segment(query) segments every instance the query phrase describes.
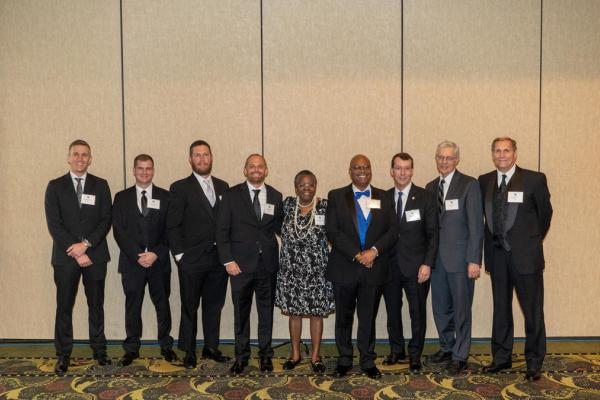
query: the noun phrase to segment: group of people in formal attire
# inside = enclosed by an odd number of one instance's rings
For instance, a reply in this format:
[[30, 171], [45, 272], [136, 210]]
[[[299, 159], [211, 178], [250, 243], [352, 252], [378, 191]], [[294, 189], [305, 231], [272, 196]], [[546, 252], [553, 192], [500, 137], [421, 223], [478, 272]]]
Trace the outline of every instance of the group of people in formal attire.
[[[109, 255], [106, 237], [111, 227], [120, 251], [118, 267], [125, 296], [125, 351], [118, 363], [124, 367], [138, 358], [142, 333], [141, 311], [146, 285], [157, 314], [158, 338], [163, 358], [171, 363], [180, 359], [173, 349], [170, 305], [171, 253], [178, 270], [181, 304], [181, 315], [177, 345], [184, 354], [182, 362], [185, 368], [196, 368], [198, 316], [200, 310], [204, 341], [201, 356], [221, 363], [231, 360], [219, 350], [221, 315], [229, 281], [233, 306], [235, 346], [231, 374], [242, 374], [250, 359], [250, 316], [253, 298], [256, 302], [259, 369], [265, 373], [273, 370], [272, 326], [275, 305], [288, 317], [292, 352], [281, 368], [291, 371], [302, 361], [301, 342], [303, 318], [310, 318], [311, 368], [316, 374], [327, 371], [319, 355], [324, 318], [335, 312], [335, 340], [339, 355], [334, 375], [343, 378], [353, 367], [352, 327], [356, 313], [359, 366], [373, 380], [382, 376], [375, 362], [375, 322], [381, 299], [385, 302], [390, 353], [382, 361], [385, 366], [408, 361], [410, 371], [420, 371], [423, 363], [442, 364], [450, 376], [466, 370], [471, 341], [472, 307], [475, 281], [480, 275], [483, 254], [493, 287], [492, 361], [482, 372], [495, 373], [511, 367], [513, 339], [512, 297], [514, 289], [525, 318], [526, 380], [539, 380], [546, 349], [543, 303], [543, 242], [550, 225], [552, 210], [545, 174], [517, 167], [517, 143], [510, 137], [498, 137], [490, 145], [495, 169], [477, 179], [457, 171], [461, 153], [457, 144], [446, 140], [436, 147], [435, 160], [439, 176], [422, 188], [413, 183], [414, 159], [406, 152], [393, 155], [389, 172], [395, 186], [386, 191], [373, 187], [370, 159], [362, 153], [351, 158], [348, 170], [350, 184], [330, 191], [326, 199], [316, 197], [317, 177], [309, 170], [301, 170], [294, 178], [295, 196], [284, 198], [280, 192], [265, 183], [269, 171], [263, 155], [251, 154], [244, 163], [244, 182], [232, 186], [212, 175], [213, 155], [209, 143], [197, 139], [189, 148], [191, 175], [172, 184], [168, 192], [153, 184], [154, 162], [150, 155], [138, 154], [132, 167], [136, 185], [117, 193], [112, 203], [108, 182], [87, 172], [92, 159], [90, 145], [81, 139], [70, 144], [67, 160], [71, 171], [48, 184], [45, 199], [46, 218], [53, 241], [52, 261], [57, 303], [55, 327], [56, 373], [62, 375], [68, 370], [73, 344], [72, 311], [81, 277], [88, 305], [90, 346], [99, 365], [110, 365], [104, 332], [104, 285]], [[432, 310], [441, 348], [436, 353], [422, 357], [426, 330], [426, 299], [432, 290]], [[405, 344], [401, 317], [404, 294], [407, 300], [412, 336]]]

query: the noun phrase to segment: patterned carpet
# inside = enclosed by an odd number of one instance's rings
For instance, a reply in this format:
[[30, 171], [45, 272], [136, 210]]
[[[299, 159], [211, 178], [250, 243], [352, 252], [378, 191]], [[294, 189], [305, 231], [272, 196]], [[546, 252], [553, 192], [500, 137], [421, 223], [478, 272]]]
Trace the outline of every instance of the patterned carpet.
[[275, 369], [271, 374], [259, 373], [257, 360], [253, 359], [243, 375], [236, 377], [227, 376], [230, 363], [221, 364], [208, 360], [200, 360], [196, 370], [185, 370], [180, 363], [168, 363], [157, 357], [143, 357], [127, 367], [110, 366], [100, 367], [90, 358], [75, 358], [65, 377], [56, 377], [53, 372], [56, 359], [48, 357], [24, 357], [14, 356], [0, 357], [0, 399], [122, 399], [126, 400], [151, 399], [402, 399], [600, 399], [600, 353], [581, 353], [549, 354], [544, 365], [544, 371], [541, 381], [530, 383], [523, 379], [524, 361], [522, 355], [515, 356], [511, 370], [495, 375], [483, 375], [479, 373], [480, 366], [489, 362], [489, 356], [478, 354], [472, 356], [466, 373], [454, 378], [447, 376], [437, 367], [427, 366], [419, 373], [410, 373], [407, 363], [389, 367], [381, 365], [382, 358], [378, 358], [378, 365], [384, 376], [379, 380], [370, 380], [356, 366], [346, 378], [338, 379], [331, 377], [337, 361], [332, 355], [323, 359], [328, 369], [324, 375], [313, 375], [308, 359], [291, 371], [282, 371], [283, 356], [273, 360]]

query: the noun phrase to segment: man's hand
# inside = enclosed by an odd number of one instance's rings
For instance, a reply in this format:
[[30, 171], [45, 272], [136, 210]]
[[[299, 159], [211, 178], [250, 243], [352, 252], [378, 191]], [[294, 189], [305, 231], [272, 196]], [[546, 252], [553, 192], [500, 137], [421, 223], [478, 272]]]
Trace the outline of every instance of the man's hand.
[[374, 262], [374, 261], [378, 254], [376, 250], [372, 249], [368, 249], [359, 253], [354, 259], [368, 268], [371, 268]]
[[420, 284], [426, 282], [430, 277], [431, 271], [431, 267], [423, 264], [419, 267], [418, 276], [418, 283]]
[[468, 277], [472, 279], [476, 279], [480, 277], [480, 272], [481, 266], [478, 264], [473, 263], [469, 263], [467, 269], [468, 267]]
[[148, 268], [152, 266], [154, 262], [158, 259], [158, 256], [153, 252], [146, 252], [138, 254], [138, 264], [139, 264], [145, 268]]
[[76, 258], [76, 260], [80, 267], [82, 267], [82, 268], [91, 266], [93, 264], [91, 260], [88, 255], [84, 254]]
[[235, 261], [232, 262], [226, 265], [226, 267], [225, 267], [228, 274], [232, 276], [236, 276], [240, 274], [242, 272], [238, 265]]
[[70, 257], [77, 258], [86, 253], [87, 247], [83, 242], [79, 242], [81, 243], [77, 243], [73, 244], [67, 248], [67, 253]]

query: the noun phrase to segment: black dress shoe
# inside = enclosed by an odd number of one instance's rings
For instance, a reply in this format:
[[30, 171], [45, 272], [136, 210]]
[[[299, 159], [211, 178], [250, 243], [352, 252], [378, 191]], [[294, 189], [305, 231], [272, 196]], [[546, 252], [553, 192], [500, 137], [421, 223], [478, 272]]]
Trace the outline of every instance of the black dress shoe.
[[503, 370], [512, 368], [512, 367], [511, 363], [497, 364], [493, 363], [491, 364], [483, 367], [482, 370], [483, 373], [497, 373]]
[[311, 367], [314, 373], [316, 373], [321, 374], [325, 372], [326, 368], [321, 359], [317, 359], [319, 360], [312, 362], [311, 360]]
[[426, 360], [428, 364], [437, 364], [446, 363], [452, 360], [452, 352], [444, 352], [440, 349], [439, 351], [431, 355], [427, 356]]
[[211, 359], [215, 361], [220, 363], [229, 361], [231, 358], [222, 354], [218, 349], [215, 349], [203, 348], [202, 353], [202, 357], [205, 358]]
[[338, 365], [337, 364], [335, 371], [334, 376], [338, 378], [340, 378], [346, 376], [349, 370], [350, 371], [352, 368], [352, 366]]
[[101, 366], [111, 365], [112, 363], [111, 359], [108, 357], [106, 353], [102, 353], [94, 355], [93, 359], [97, 360], [98, 365]]
[[403, 352], [400, 353], [392, 353], [390, 354], [384, 359], [383, 364], [386, 365], [393, 365], [399, 362], [400, 361], [404, 361], [407, 355]]
[[161, 354], [165, 360], [165, 361], [169, 362], [173, 362], [178, 361], [178, 357], [176, 353], [171, 349], [161, 349]]
[[370, 378], [373, 379], [378, 379], [382, 377], [380, 370], [375, 366], [372, 367], [361, 370]]
[[62, 376], [66, 373], [70, 364], [70, 357], [68, 356], [62, 356], [58, 357], [56, 365], [54, 370], [57, 375]]
[[409, 370], [413, 372], [420, 371], [422, 367], [422, 364], [420, 358], [414, 357], [410, 357], [409, 360]]
[[539, 369], [528, 369], [525, 374], [525, 379], [529, 381], [535, 381], [540, 380], [541, 376], [541, 370]]
[[139, 358], [139, 353], [130, 352], [126, 352], [121, 358], [118, 362], [118, 366], [127, 366], [131, 364], [135, 359]]
[[271, 357], [261, 357], [259, 363], [260, 371], [263, 372], [272, 372], [273, 370], [273, 366]]
[[240, 374], [243, 372], [244, 368], [248, 365], [248, 361], [243, 361], [236, 359], [234, 363], [231, 367], [230, 369], [230, 373], [235, 375]]
[[297, 364], [298, 365], [301, 362], [301, 358], [299, 358], [296, 360], [295, 360], [292, 358], [288, 358], [281, 367], [285, 370], [293, 370]]
[[457, 375], [461, 373], [463, 371], [467, 369], [467, 362], [463, 361], [456, 360], [452, 360], [447, 364], [446, 368], [446, 372], [450, 375]]
[[183, 366], [187, 369], [192, 369], [196, 368], [197, 364], [197, 360], [195, 351], [193, 352], [187, 352], [183, 360]]

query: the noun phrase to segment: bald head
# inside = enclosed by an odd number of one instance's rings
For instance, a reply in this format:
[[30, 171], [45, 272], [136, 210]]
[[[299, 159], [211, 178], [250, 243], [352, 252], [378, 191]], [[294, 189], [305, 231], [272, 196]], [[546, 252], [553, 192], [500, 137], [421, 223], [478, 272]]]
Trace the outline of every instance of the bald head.
[[353, 184], [359, 189], [362, 190], [366, 189], [370, 183], [372, 177], [370, 160], [365, 155], [359, 154], [353, 157], [350, 162], [349, 170], [349, 174]]

